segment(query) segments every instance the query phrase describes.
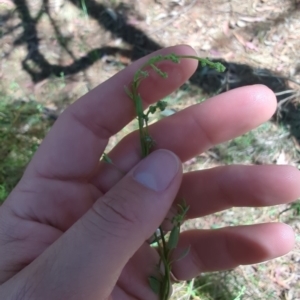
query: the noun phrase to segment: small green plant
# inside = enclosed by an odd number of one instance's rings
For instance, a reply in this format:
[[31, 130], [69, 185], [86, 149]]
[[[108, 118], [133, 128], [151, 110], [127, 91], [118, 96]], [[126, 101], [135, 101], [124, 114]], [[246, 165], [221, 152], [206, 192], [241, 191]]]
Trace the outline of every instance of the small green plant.
[[162, 111], [166, 108], [167, 104], [165, 101], [158, 101], [156, 105], [149, 107], [148, 111], [144, 114], [141, 97], [138, 91], [140, 84], [143, 80], [149, 76], [149, 72], [145, 69], [149, 67], [156, 72], [163, 78], [167, 78], [168, 74], [159, 69], [156, 64], [162, 61], [170, 60], [174, 63], [179, 63], [181, 58], [186, 58], [195, 59], [199, 61], [203, 67], [208, 66], [215, 69], [220, 72], [224, 72], [225, 68], [222, 64], [218, 63], [212, 63], [209, 59], [196, 57], [197, 56], [180, 56], [173, 54], [167, 55], [158, 55], [153, 57], [142, 66], [135, 74], [130, 89], [126, 87], [125, 88], [126, 93], [133, 101], [135, 108], [138, 121], [140, 136], [140, 141], [142, 152], [142, 157], [145, 157], [149, 154], [150, 150], [154, 144], [152, 137], [148, 134], [148, 125], [149, 115], [154, 113], [158, 110]]
[[[146, 112], [144, 112], [142, 99], [139, 90], [140, 83], [149, 76], [149, 69], [153, 70], [163, 78], [167, 78], [168, 74], [160, 69], [157, 64], [163, 61], [170, 61], [174, 63], [179, 63], [182, 58], [197, 59], [201, 64], [201, 66], [208, 66], [215, 69], [220, 72], [224, 72], [225, 68], [221, 63], [214, 63], [207, 59], [194, 56], [182, 56], [174, 54], [169, 54], [167, 55], [157, 55], [148, 60], [135, 74], [130, 87], [125, 87], [125, 91], [132, 100], [134, 104], [138, 122], [140, 144], [141, 148], [141, 153], [142, 159], [151, 153], [150, 152], [155, 144], [154, 139], [150, 136], [148, 128], [149, 118], [150, 115], [158, 111], [164, 111], [167, 105], [167, 101], [159, 101], [154, 105], [150, 106]], [[171, 271], [173, 262], [172, 253], [177, 246], [180, 234], [180, 227], [184, 220], [189, 207], [183, 198], [177, 208], [177, 214], [172, 218], [171, 223], [173, 226], [169, 234], [165, 235], [163, 228], [160, 226], [154, 236], [154, 242], [157, 248], [160, 258], [157, 268], [159, 276], [151, 276], [148, 278], [150, 287], [154, 293], [158, 295], [160, 300], [167, 300], [170, 296], [172, 281]], [[188, 247], [176, 260], [182, 259], [188, 253], [189, 249]], [[109, 157], [104, 153], [103, 160], [108, 163], [113, 163]]]
[[84, 14], [84, 16], [87, 20], [88, 18], [88, 12], [86, 2], [85, 0], [81, 0], [81, 7]]
[[66, 85], [66, 80], [64, 72], [61, 72], [60, 75], [60, 88], [64, 88]]
[[246, 288], [247, 287], [243, 286], [236, 297], [235, 296], [234, 300], [241, 300], [244, 294], [245, 294]]
[[290, 205], [291, 210], [292, 209], [295, 216], [300, 216], [300, 202], [299, 200], [295, 202]]
[[[141, 96], [138, 90], [141, 82], [150, 75], [147, 69], [148, 68], [152, 69], [163, 78], [167, 78], [168, 74], [160, 69], [157, 65], [159, 62], [168, 60], [174, 63], [179, 63], [182, 58], [196, 59], [200, 62], [202, 66], [208, 66], [222, 72], [225, 70], [224, 66], [219, 63], [213, 63], [207, 59], [201, 58], [194, 56], [181, 56], [173, 54], [167, 55], [157, 55], [148, 60], [135, 74], [130, 89], [125, 88], [126, 93], [133, 101], [135, 108], [138, 121], [141, 150], [142, 157], [148, 156], [155, 142], [149, 134], [148, 127], [149, 115], [153, 114], [157, 111], [164, 111], [168, 103], [164, 101], [159, 101], [154, 105], [150, 106], [147, 112], [144, 113]], [[172, 281], [171, 282], [172, 256], [172, 252], [177, 246], [179, 239], [180, 231], [180, 227], [183, 222], [189, 208], [184, 199], [183, 199], [177, 208], [177, 213], [171, 221], [173, 227], [167, 240], [161, 225], [158, 230], [159, 234], [154, 233], [154, 240], [157, 246], [157, 249], [160, 256], [160, 260], [157, 266], [157, 270], [159, 270], [160, 276], [151, 276], [148, 278], [151, 289], [159, 296], [160, 300], [169, 300]], [[189, 249], [186, 249], [182, 255], [177, 260], [181, 259], [188, 253]]]
[[190, 299], [213, 300], [242, 300], [246, 292], [245, 284], [247, 283], [242, 279], [236, 278], [237, 275], [233, 272], [229, 271], [222, 271], [220, 272], [211, 272], [202, 274], [193, 280], [189, 282], [188, 289], [188, 295], [194, 297]]
[[4, 95], [0, 94], [0, 138], [1, 142], [0, 153], [0, 204], [4, 201], [23, 175], [23, 171], [38, 147], [53, 122], [44, 115], [43, 111], [43, 107], [38, 103], [34, 101], [16, 101]]
[[279, 216], [288, 211], [292, 211], [293, 216], [298, 217], [300, 216], [300, 200], [298, 200], [294, 202], [289, 205], [289, 207], [280, 212]]

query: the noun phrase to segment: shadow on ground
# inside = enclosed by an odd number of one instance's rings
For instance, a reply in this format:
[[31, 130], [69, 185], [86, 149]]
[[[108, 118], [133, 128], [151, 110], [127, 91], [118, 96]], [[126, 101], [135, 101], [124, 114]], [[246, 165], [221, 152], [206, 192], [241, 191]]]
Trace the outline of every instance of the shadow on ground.
[[[22, 68], [30, 75], [33, 82], [37, 83], [51, 76], [72, 75], [85, 70], [106, 55], [115, 55], [119, 53], [131, 60], [135, 60], [143, 56], [161, 48], [161, 46], [144, 33], [127, 22], [127, 14], [130, 10], [134, 10], [134, 7], [121, 2], [117, 7], [111, 8], [97, 2], [93, 0], [85, 1], [85, 6], [82, 5], [83, 1], [73, 0], [68, 1], [79, 9], [87, 11], [89, 17], [97, 21], [100, 26], [111, 33], [116, 38], [120, 38], [132, 48], [129, 50], [108, 46], [100, 48], [95, 48], [79, 58], [76, 58], [69, 46], [68, 40], [65, 39], [61, 33], [59, 27], [49, 12], [49, 0], [43, 0], [41, 8], [34, 18], [31, 16], [30, 10], [25, 0], [13, 0], [21, 22], [13, 27], [9, 27], [2, 31], [1, 38], [5, 37], [18, 28], [23, 26], [23, 33], [13, 42], [15, 46], [22, 45], [26, 45], [27, 51], [27, 55], [22, 61]], [[191, 83], [203, 89], [206, 93], [210, 95], [225, 91], [236, 87], [253, 84], [265, 84], [275, 92], [279, 93], [289, 90], [285, 80], [277, 76], [269, 70], [261, 69], [254, 70], [250, 66], [227, 62], [224, 62], [227, 68], [225, 74], [219, 74], [206, 68], [199, 68], [190, 80]], [[40, 19], [45, 13], [50, 20], [57, 39], [60, 45], [69, 55], [72, 59], [72, 63], [66, 66], [55, 64], [51, 64], [40, 50], [40, 43], [37, 26]], [[280, 112], [276, 114], [274, 120], [280, 122], [289, 127], [291, 134], [300, 142], [300, 113], [299, 106], [289, 101], [280, 106]], [[0, 16], [2, 23], [5, 24], [12, 17], [12, 13]], [[285, 14], [292, 14], [294, 8], [298, 8], [297, 2], [291, 0], [291, 8]], [[288, 93], [277, 96], [279, 102], [292, 95]], [[285, 18], [283, 14], [274, 21], [274, 26]], [[256, 31], [256, 27], [264, 24], [257, 23], [251, 28], [246, 29]]]

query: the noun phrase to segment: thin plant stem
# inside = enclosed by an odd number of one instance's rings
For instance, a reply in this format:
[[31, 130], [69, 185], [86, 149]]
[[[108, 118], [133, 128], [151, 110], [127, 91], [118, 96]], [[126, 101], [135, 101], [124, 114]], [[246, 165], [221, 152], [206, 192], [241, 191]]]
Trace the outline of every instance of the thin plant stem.
[[[163, 78], [167, 78], [168, 74], [160, 69], [157, 65], [159, 62], [166, 61], [171, 61], [174, 63], [179, 63], [181, 59], [196, 59], [203, 67], [206, 66], [213, 68], [222, 73], [226, 68], [220, 63], [215, 63], [206, 58], [201, 58], [196, 56], [169, 54], [167, 55], [158, 55], [151, 58], [134, 74], [134, 77], [130, 88], [125, 87], [125, 90], [128, 96], [132, 99], [137, 117], [138, 123], [142, 159], [151, 153], [150, 152], [155, 142], [149, 134], [148, 125], [149, 115], [154, 113], [158, 110], [164, 110], [166, 106], [166, 102], [160, 101], [155, 105], [150, 106], [148, 111], [144, 114], [143, 102], [138, 90], [141, 82], [149, 76], [148, 68], [153, 70]], [[189, 207], [185, 203], [184, 199], [181, 204], [178, 204], [178, 212], [172, 220], [173, 227], [167, 239], [161, 226], [159, 228], [160, 237], [158, 237], [157, 233], [154, 233], [154, 240], [157, 244], [157, 248], [160, 258], [159, 262], [157, 266], [161, 276], [158, 278], [154, 276], [149, 277], [149, 284], [153, 291], [158, 295], [160, 300], [168, 300], [171, 288], [171, 277], [170, 275], [173, 261], [171, 257], [172, 252], [177, 245], [180, 233], [180, 227], [185, 217]], [[184, 255], [188, 254], [189, 248], [185, 251]]]

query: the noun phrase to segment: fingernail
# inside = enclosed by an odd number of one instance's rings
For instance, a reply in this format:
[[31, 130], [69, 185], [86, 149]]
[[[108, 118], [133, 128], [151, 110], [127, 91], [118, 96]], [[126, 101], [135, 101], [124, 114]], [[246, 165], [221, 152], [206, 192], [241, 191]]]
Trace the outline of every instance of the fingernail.
[[177, 157], [172, 152], [165, 150], [157, 150], [141, 161], [133, 173], [133, 178], [138, 182], [148, 188], [158, 192], [165, 190], [170, 184], [179, 170], [179, 161]]

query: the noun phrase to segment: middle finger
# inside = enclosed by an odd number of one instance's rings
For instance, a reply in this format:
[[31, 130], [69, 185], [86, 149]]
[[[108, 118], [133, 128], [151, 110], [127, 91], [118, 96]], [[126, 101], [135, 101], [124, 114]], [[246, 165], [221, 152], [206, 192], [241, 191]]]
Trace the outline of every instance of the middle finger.
[[[178, 113], [160, 121], [150, 126], [149, 131], [156, 144], [155, 149], [167, 149], [175, 153], [183, 162], [193, 157], [206, 150], [214, 145], [236, 137], [258, 126], [270, 118], [273, 114], [276, 108], [276, 98], [272, 91], [266, 87], [261, 85], [256, 85], [236, 89], [209, 99], [203, 103], [191, 106]], [[122, 178], [123, 174], [118, 170], [122, 170], [126, 174], [141, 158], [141, 153], [138, 134], [138, 130], [124, 138], [109, 154], [110, 157], [117, 168], [111, 165], [101, 162], [95, 175], [92, 179], [92, 183], [96, 185], [101, 191], [106, 192]]]
[[180, 202], [183, 197], [190, 207], [186, 218], [195, 218], [203, 216], [233, 207], [258, 207], [276, 205], [290, 202], [296, 200], [300, 195], [300, 173], [298, 169], [292, 166], [276, 165], [256, 165], [252, 166], [240, 165], [234, 165], [230, 166], [223, 166], [204, 170], [196, 171], [184, 174], [182, 184], [177, 197]]

